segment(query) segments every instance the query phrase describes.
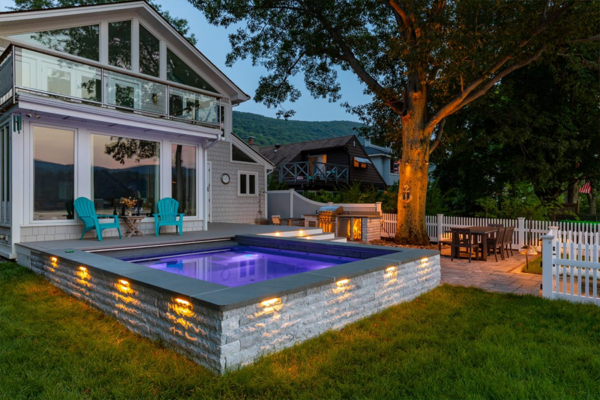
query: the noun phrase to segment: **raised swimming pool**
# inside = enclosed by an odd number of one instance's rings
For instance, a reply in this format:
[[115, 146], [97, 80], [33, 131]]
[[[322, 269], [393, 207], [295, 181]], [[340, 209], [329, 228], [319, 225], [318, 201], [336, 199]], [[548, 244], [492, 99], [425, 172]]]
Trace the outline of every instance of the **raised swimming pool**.
[[154, 256], [150, 258], [137, 258], [124, 260], [130, 262], [159, 270], [230, 287], [235, 287], [283, 277], [322, 269], [359, 260], [358, 258], [346, 257], [254, 246], [237, 246], [229, 248], [213, 249], [204, 251], [163, 256]]

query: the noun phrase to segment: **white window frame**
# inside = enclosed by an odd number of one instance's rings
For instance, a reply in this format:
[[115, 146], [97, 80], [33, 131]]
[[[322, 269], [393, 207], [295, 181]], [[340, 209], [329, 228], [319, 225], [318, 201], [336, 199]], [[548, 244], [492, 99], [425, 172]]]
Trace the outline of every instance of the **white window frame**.
[[[259, 193], [258, 192], [258, 172], [244, 171], [238, 171], [238, 183], [237, 181], [238, 189], [238, 196], [243, 197], [258, 197]], [[249, 192], [250, 185], [250, 181], [249, 176], [254, 174], [255, 178], [255, 192], [254, 194], [248, 193], [241, 193], [241, 189], [242, 175], [245, 175], [246, 183], [246, 188]]]
[[29, 221], [30, 226], [49, 225], [76, 225], [78, 219], [36, 220], [35, 217], [34, 203], [35, 195], [35, 179], [34, 131], [36, 127], [42, 127], [73, 132], [74, 138], [74, 150], [74, 178], [73, 187], [74, 199], [76, 199], [79, 188], [79, 179], [78, 181], [79, 171], [78, 159], [79, 153], [79, 129], [74, 127], [70, 127], [48, 123], [29, 123], [29, 138], [28, 149], [30, 154], [28, 163], [29, 193], [30, 192], [28, 210], [29, 216], [25, 220]]

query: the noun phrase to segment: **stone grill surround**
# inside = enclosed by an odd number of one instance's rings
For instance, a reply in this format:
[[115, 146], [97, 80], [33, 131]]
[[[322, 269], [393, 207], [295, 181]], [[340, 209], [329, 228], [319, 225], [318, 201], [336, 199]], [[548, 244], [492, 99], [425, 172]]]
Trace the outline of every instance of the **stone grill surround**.
[[[391, 254], [386, 247], [387, 254], [378, 257], [316, 271], [235, 288], [231, 288], [148, 268], [103, 256], [77, 251], [71, 254], [60, 251], [50, 253], [31, 251], [31, 268], [65, 292], [114, 317], [133, 332], [154, 340], [159, 339], [172, 348], [218, 374], [251, 363], [262, 355], [277, 351], [321, 334], [331, 329], [337, 329], [396, 304], [413, 299], [419, 295], [436, 287], [440, 281], [439, 253], [413, 249]], [[296, 249], [308, 245], [304, 241], [296, 239], [270, 239], [266, 241], [259, 237], [245, 236], [244, 240], [251, 242], [258, 241], [271, 247]], [[375, 246], [328, 244], [329, 254], [342, 251], [350, 253], [371, 250]]]

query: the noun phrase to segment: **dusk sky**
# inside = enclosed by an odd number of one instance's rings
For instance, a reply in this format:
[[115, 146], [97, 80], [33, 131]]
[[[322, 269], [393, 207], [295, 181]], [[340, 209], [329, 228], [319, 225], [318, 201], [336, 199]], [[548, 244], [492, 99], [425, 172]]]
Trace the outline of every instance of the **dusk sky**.
[[[231, 68], [225, 67], [225, 58], [230, 49], [228, 34], [235, 30], [209, 25], [202, 13], [194, 7], [186, 0], [157, 0], [160, 4], [174, 16], [186, 18], [198, 41], [197, 47], [206, 56], [222, 71], [248, 94], [254, 96], [260, 75], [266, 74], [266, 70], [259, 66], [253, 67], [250, 60], [239, 61]], [[297, 102], [285, 104], [283, 108], [296, 110], [295, 120], [318, 121], [345, 120], [358, 121], [355, 116], [347, 113], [339, 104], [346, 101], [353, 105], [365, 104], [371, 99], [362, 94], [364, 87], [352, 73], [339, 71], [342, 88], [342, 101], [335, 103], [330, 103], [324, 99], [313, 99], [305, 88], [302, 76], [298, 75], [293, 81], [302, 91], [302, 96]], [[271, 117], [275, 117], [277, 110], [268, 108], [251, 100], [235, 108], [235, 110], [259, 114]], [[14, 0], [0, 0], [0, 11], [8, 11], [8, 8], [14, 5]]]

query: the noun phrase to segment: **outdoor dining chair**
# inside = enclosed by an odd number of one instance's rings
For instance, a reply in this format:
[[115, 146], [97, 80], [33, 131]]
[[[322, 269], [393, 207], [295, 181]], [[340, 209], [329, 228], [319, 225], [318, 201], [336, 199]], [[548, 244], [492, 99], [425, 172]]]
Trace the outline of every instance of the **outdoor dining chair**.
[[[506, 253], [507, 257], [510, 257], [510, 255], [513, 255], [512, 243], [513, 235], [515, 227], [513, 226], [508, 226], [510, 227], [506, 227], [505, 233], [503, 241], [503, 247]], [[509, 256], [509, 252], [510, 250], [510, 254]]]
[[177, 231], [180, 236], [182, 235], [183, 227], [183, 219], [184, 213], [179, 213], [179, 202], [172, 198], [163, 198], [157, 203], [159, 213], [153, 214], [155, 221], [155, 233], [158, 238], [161, 226], [176, 226]]
[[[84, 197], [80, 197], [74, 201], [74, 208], [79, 219], [81, 219], [84, 224], [83, 231], [80, 240], [82, 240], [86, 232], [96, 229], [98, 241], [103, 241], [102, 235], [102, 231], [106, 229], [117, 229], [120, 237], [122, 239], [118, 217], [117, 215], [97, 215], [94, 204], [90, 199]], [[98, 219], [105, 219], [108, 218], [113, 218], [115, 222], [107, 223], [100, 223]]]
[[500, 252], [501, 258], [504, 261], [504, 256], [503, 252], [505, 229], [504, 227], [498, 227], [497, 231], [490, 237], [489, 235], [487, 238], [487, 245], [488, 253], [493, 250], [495, 257], [497, 263], [498, 261], [498, 252]]
[[272, 215], [271, 217], [271, 221], [272, 225], [281, 225], [281, 220], [280, 215]]
[[469, 263], [471, 262], [472, 254], [473, 249], [475, 249], [475, 257], [477, 261], [479, 258], [479, 254], [480, 252], [483, 258], [483, 249], [479, 244], [474, 242], [473, 237], [469, 229], [461, 229], [457, 228], [451, 230], [452, 237], [451, 254], [451, 261], [454, 261], [455, 252], [458, 252], [456, 257], [460, 256], [460, 249], [464, 248], [468, 250], [469, 256]]

